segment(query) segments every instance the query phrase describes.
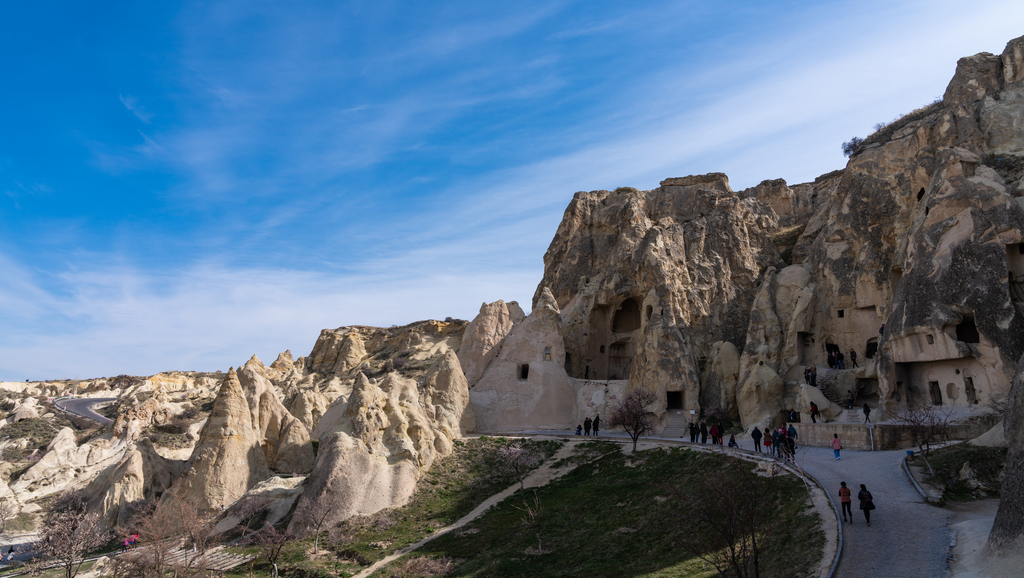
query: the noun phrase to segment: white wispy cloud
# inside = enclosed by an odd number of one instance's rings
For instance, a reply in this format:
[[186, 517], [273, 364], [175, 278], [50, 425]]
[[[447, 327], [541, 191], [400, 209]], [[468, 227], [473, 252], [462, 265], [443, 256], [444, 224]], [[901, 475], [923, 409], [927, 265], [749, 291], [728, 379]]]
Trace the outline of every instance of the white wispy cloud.
[[153, 114], [149, 112], [139, 103], [138, 99], [130, 95], [121, 94], [119, 97], [122, 104], [140, 120], [144, 123], [148, 124], [152, 121]]

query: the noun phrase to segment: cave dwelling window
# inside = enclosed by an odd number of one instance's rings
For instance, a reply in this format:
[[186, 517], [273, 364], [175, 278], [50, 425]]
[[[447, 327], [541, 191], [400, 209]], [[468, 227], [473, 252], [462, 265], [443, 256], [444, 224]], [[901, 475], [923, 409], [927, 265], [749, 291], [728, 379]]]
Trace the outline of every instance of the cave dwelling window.
[[528, 379], [529, 371], [529, 365], [524, 363], [519, 366], [518, 375], [518, 379], [523, 381]]

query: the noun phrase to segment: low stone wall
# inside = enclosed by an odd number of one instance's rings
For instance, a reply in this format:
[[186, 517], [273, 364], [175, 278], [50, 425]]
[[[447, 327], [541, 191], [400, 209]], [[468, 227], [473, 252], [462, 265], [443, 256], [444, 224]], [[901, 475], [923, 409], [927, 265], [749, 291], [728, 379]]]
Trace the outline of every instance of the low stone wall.
[[[872, 424], [871, 428], [866, 424], [830, 423], [793, 423], [798, 435], [797, 440], [798, 444], [822, 447], [830, 447], [834, 434], [838, 434], [844, 449], [872, 450], [872, 435], [875, 450], [886, 450], [910, 448], [916, 447], [916, 442], [908, 426], [885, 424]], [[965, 440], [977, 437], [998, 423], [999, 418], [995, 416], [985, 416], [964, 424], [950, 425], [950, 440]]]

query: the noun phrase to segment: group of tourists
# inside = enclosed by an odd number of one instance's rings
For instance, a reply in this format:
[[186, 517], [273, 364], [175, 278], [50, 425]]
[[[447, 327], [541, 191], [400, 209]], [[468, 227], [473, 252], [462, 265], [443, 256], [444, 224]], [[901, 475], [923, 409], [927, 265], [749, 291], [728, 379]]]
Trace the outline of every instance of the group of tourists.
[[[723, 445], [723, 440], [725, 433], [725, 427], [720, 423], [714, 424], [709, 428], [705, 421], [701, 421], [699, 425], [691, 422], [688, 427], [691, 443], [698, 443], [698, 437], [700, 443], [705, 444], [710, 434], [713, 445]], [[732, 436], [729, 443], [729, 447], [739, 447], [735, 440], [735, 436]]]
[[592, 420], [588, 415], [582, 424], [578, 424], [575, 435], [583, 435], [590, 436], [592, 431], [594, 436], [598, 436], [600, 427], [600, 417], [598, 413]]
[[140, 536], [137, 532], [124, 538], [121, 551], [125, 552], [134, 548]]
[[[840, 500], [842, 507], [842, 516], [844, 522], [853, 523], [851, 490], [847, 486], [846, 482], [842, 480], [839, 492]], [[870, 517], [870, 512], [876, 508], [873, 502], [873, 497], [864, 484], [860, 484], [860, 490], [857, 497], [860, 503], [860, 509], [864, 515], [869, 528], [871, 524]]]
[[788, 428], [784, 427], [773, 429], [765, 427], [763, 431], [757, 427], [752, 430], [750, 435], [754, 443], [755, 451], [762, 453], [762, 439], [764, 448], [770, 455], [781, 458], [793, 460], [795, 455], [797, 432], [794, 426], [791, 423]]

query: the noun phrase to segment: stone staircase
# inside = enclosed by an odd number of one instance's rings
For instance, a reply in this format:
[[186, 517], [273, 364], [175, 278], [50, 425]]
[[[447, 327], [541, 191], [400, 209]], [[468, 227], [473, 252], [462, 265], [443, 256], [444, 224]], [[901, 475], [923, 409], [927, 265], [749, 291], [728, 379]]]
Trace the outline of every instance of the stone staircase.
[[676, 413], [682, 410], [669, 410], [666, 421], [666, 426], [660, 437], [667, 438], [682, 438], [689, 439], [689, 431], [687, 427], [689, 423], [688, 418], [688, 412], [680, 413]]
[[[256, 556], [233, 554], [226, 551], [222, 545], [208, 550], [202, 554], [195, 553], [189, 548], [176, 548], [167, 553], [166, 562], [168, 566], [189, 566], [193, 568], [200, 568], [210, 571], [216, 571], [221, 572], [229, 570], [255, 559]], [[139, 555], [147, 549], [144, 547], [139, 549], [128, 552], [126, 556]]]

